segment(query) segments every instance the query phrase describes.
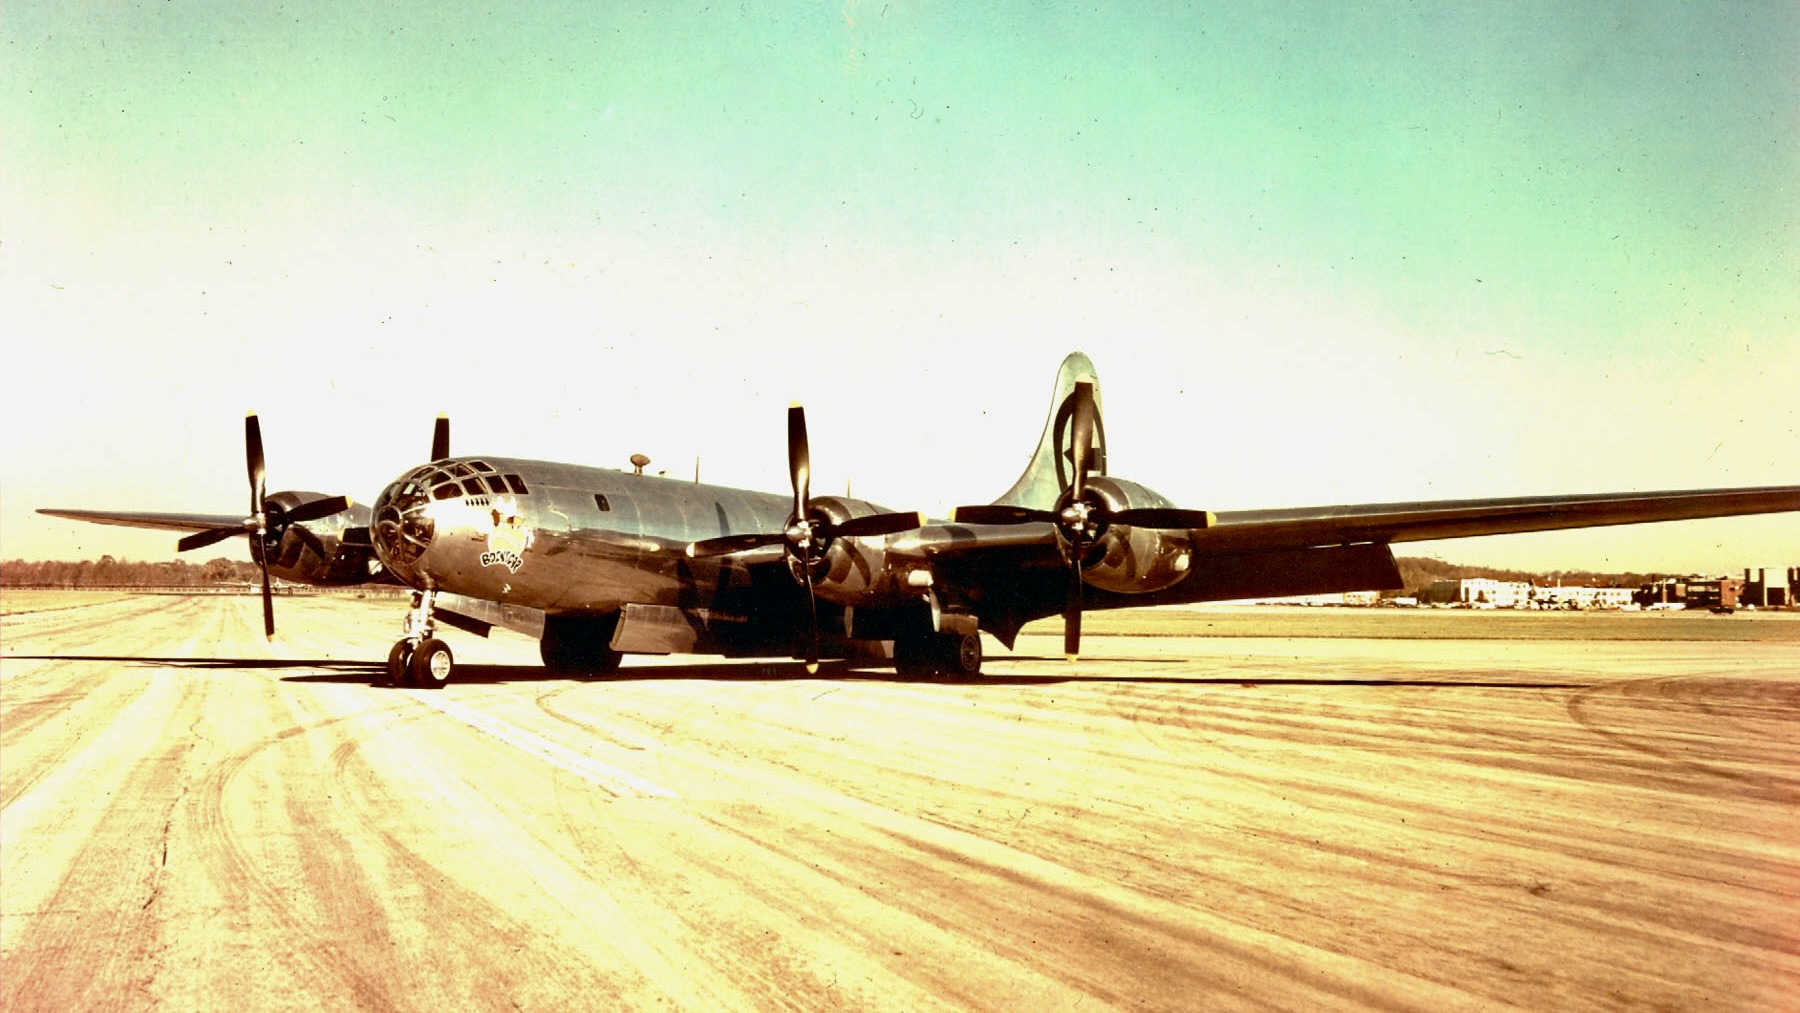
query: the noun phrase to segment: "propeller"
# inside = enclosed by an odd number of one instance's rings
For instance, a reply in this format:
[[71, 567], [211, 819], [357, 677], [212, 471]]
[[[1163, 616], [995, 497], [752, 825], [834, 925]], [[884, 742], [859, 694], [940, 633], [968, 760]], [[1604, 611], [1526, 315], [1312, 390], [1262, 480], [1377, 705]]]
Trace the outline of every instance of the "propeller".
[[251, 553], [261, 572], [263, 614], [266, 637], [273, 638], [274, 626], [268, 555], [272, 531], [276, 545], [289, 530], [322, 557], [327, 554], [326, 546], [318, 536], [299, 524], [347, 510], [351, 504], [348, 498], [340, 496], [328, 497], [288, 507], [266, 497], [265, 465], [259, 421], [256, 413], [248, 413], [245, 422], [247, 471], [251, 492], [251, 515], [238, 525], [210, 528], [184, 537], [177, 542], [178, 551], [190, 551], [240, 535], [250, 536]]
[[1005, 504], [960, 506], [951, 515], [957, 523], [1003, 525], [1045, 522], [1056, 526], [1067, 545], [1069, 567], [1063, 614], [1065, 655], [1070, 662], [1078, 659], [1082, 622], [1084, 581], [1082, 574], [1083, 561], [1095, 538], [1112, 524], [1182, 530], [1205, 528], [1212, 524], [1212, 516], [1204, 511], [1159, 507], [1113, 509], [1099, 496], [1088, 496], [1087, 478], [1093, 455], [1093, 437], [1097, 415], [1092, 382], [1082, 381], [1075, 383], [1070, 434], [1071, 482], [1058, 499], [1058, 507], [1048, 510]]
[[449, 420], [447, 415], [440, 413], [435, 420], [430, 461], [444, 460], [450, 456], [450, 442]]
[[796, 402], [788, 408], [788, 459], [794, 506], [788, 523], [782, 531], [719, 536], [691, 543], [685, 552], [692, 559], [732, 554], [781, 543], [794, 560], [808, 599], [809, 635], [806, 662], [809, 673], [817, 670], [819, 655], [819, 630], [813, 568], [834, 538], [879, 536], [922, 527], [925, 518], [919, 513], [886, 513], [835, 521], [813, 509], [810, 494], [810, 458], [803, 406]]

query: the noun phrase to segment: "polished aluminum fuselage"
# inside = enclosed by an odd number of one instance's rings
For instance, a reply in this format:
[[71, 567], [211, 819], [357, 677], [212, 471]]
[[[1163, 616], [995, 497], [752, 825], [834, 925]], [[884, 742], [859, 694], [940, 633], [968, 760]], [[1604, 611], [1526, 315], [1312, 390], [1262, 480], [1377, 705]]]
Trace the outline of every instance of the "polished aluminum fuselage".
[[[385, 490], [375, 505], [375, 549], [387, 569], [408, 585], [549, 612], [612, 612], [629, 603], [710, 609], [737, 583], [744, 559], [693, 560], [683, 552], [690, 542], [721, 535], [782, 530], [792, 511], [791, 498], [615, 470], [510, 458], [468, 457], [436, 462], [408, 472]], [[422, 547], [382, 536], [383, 511], [393, 511], [409, 484], [420, 489], [409, 509], [430, 524]], [[779, 547], [747, 555], [764, 559], [779, 556]], [[441, 490], [455, 484], [455, 493], [433, 498], [432, 483]]]

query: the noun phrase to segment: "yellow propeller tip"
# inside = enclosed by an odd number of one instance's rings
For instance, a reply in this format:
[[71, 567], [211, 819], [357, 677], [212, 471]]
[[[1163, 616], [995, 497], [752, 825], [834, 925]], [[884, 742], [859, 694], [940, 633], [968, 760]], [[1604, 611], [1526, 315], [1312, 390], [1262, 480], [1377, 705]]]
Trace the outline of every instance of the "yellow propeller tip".
[[817, 674], [820, 666], [816, 663], [806, 663], [805, 668], [808, 674]]
[[789, 409], [803, 408], [802, 402], [798, 400], [792, 400], [789, 405]]
[[1078, 654], [1065, 654], [1065, 661], [1068, 663], [1077, 663], [1079, 659]]

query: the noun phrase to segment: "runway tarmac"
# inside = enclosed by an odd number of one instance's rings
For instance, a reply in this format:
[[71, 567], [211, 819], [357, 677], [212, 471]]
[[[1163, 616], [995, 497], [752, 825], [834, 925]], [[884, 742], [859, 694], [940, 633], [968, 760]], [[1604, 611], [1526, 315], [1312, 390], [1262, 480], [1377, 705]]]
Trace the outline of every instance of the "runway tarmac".
[[449, 634], [462, 679], [439, 693], [370, 685], [398, 628], [398, 609], [331, 597], [278, 600], [279, 639], [264, 643], [256, 598], [152, 596], [6, 616], [0, 634], [0, 999], [5, 1010], [888, 1009], [1317, 1009], [1800, 1010], [1800, 638], [1728, 641], [1089, 637], [1081, 664], [1065, 665], [1055, 636], [1028, 636], [973, 681], [900, 682], [889, 672], [693, 659], [637, 659], [601, 682], [549, 678], [528, 639]]

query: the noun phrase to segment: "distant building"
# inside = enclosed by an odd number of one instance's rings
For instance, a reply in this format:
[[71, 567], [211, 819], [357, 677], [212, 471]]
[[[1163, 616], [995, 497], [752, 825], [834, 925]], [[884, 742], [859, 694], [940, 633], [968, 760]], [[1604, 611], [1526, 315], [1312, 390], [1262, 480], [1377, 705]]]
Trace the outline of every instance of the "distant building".
[[1677, 577], [1669, 577], [1642, 586], [1633, 594], [1632, 601], [1644, 607], [1659, 605], [1685, 604], [1687, 595], [1688, 581], [1702, 578]]
[[1685, 603], [1690, 609], [1734, 609], [1739, 606], [1745, 582], [1736, 578], [1717, 578], [1713, 579], [1691, 580], [1687, 585]]
[[1536, 587], [1532, 589], [1532, 602], [1539, 608], [1562, 609], [1615, 609], [1631, 603], [1634, 595], [1632, 588], [1572, 586], [1557, 585], [1548, 587]]
[[1759, 567], [1746, 569], [1743, 578], [1744, 588], [1740, 600], [1745, 605], [1752, 605], [1759, 608], [1780, 608], [1795, 604], [1796, 590], [1800, 590], [1800, 568]]
[[1490, 578], [1464, 578], [1448, 580], [1437, 580], [1420, 595], [1421, 600], [1431, 603], [1444, 603], [1501, 608], [1523, 607], [1530, 600], [1532, 588], [1529, 583], [1520, 581], [1501, 581]]

